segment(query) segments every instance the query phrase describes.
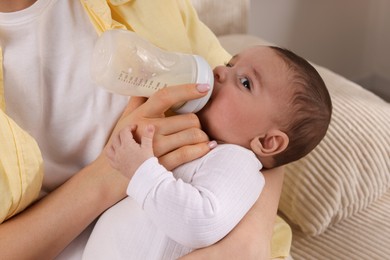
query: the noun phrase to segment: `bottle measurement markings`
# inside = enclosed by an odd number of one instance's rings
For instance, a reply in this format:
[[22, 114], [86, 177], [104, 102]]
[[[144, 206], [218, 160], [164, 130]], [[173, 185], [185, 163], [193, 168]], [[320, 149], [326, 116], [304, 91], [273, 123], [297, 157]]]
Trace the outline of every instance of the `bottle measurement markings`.
[[132, 87], [136, 87], [143, 86], [141, 87], [157, 90], [167, 86], [167, 84], [164, 84], [160, 82], [156, 82], [152, 80], [141, 78], [129, 75], [129, 73], [122, 70], [118, 76], [117, 80], [121, 81], [123, 83]]

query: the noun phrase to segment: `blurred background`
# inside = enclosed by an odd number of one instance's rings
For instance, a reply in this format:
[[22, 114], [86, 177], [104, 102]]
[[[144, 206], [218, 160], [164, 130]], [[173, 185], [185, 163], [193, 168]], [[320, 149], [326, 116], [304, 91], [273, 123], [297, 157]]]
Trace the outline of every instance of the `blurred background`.
[[249, 32], [275, 44], [289, 49], [317, 64], [328, 68], [359, 84], [377, 94], [390, 102], [390, 0], [329, 0], [325, 1], [311, 0], [251, 0], [251, 7], [249, 18]]

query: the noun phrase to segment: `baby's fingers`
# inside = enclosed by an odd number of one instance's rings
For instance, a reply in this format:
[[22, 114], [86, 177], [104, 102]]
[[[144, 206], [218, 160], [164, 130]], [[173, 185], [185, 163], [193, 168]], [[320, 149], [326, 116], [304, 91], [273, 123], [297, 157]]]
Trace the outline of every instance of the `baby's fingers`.
[[126, 146], [133, 144], [135, 141], [133, 136], [133, 132], [136, 130], [137, 126], [135, 125], [131, 125], [127, 127], [126, 127], [122, 130], [121, 130], [119, 134], [120, 144]]
[[147, 149], [151, 151], [153, 150], [153, 139], [155, 131], [155, 129], [154, 125], [147, 125], [145, 129], [145, 132], [143, 136], [142, 135], [141, 143], [141, 147]]

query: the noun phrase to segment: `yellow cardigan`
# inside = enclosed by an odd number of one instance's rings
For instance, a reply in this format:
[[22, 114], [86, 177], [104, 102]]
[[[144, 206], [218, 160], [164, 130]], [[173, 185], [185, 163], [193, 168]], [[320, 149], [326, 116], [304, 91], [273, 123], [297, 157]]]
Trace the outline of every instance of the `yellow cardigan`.
[[[109, 1], [103, 0], [80, 0], [81, 3], [86, 11], [98, 34], [108, 29], [119, 28], [133, 30], [161, 48], [168, 50], [199, 54], [205, 57], [212, 66], [226, 62], [230, 59], [230, 56], [220, 45], [216, 37], [204, 24], [200, 22], [192, 6], [188, 1], [174, 0], [157, 1], [153, 0], [113, 0]], [[36, 199], [40, 191], [43, 175], [41, 154], [35, 141], [4, 113], [6, 106], [4, 96], [3, 67], [0, 65], [0, 130], [0, 189], [1, 193], [0, 200], [0, 223], [19, 212]], [[0, 51], [0, 60], [2, 64], [2, 51]]]
[[[131, 30], [135, 32], [161, 48], [166, 50], [197, 54], [202, 56], [214, 67], [230, 60], [231, 55], [222, 48], [214, 34], [198, 18], [196, 12], [188, 0], [166, 0], [162, 1], [148, 0], [80, 0], [98, 34], [110, 29], [119, 28]], [[38, 197], [43, 177], [42, 158], [38, 146], [31, 136], [21, 129], [9, 118], [4, 114], [5, 106], [2, 66], [0, 69], [0, 158], [0, 223], [6, 219], [21, 211]], [[272, 257], [284, 257], [288, 255], [291, 242], [291, 232], [289, 227], [282, 219], [278, 218], [275, 227], [271, 253]]]

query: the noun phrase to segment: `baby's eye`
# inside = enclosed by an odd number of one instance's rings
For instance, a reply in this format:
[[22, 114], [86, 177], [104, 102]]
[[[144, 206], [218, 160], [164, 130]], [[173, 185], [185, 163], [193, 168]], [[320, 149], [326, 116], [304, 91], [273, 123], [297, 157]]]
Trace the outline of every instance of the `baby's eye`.
[[232, 67], [232, 64], [230, 63], [225, 63], [225, 66], [228, 67]]
[[249, 90], [251, 89], [251, 85], [249, 80], [248, 79], [244, 77], [245, 78], [241, 78], [239, 79], [242, 85]]

